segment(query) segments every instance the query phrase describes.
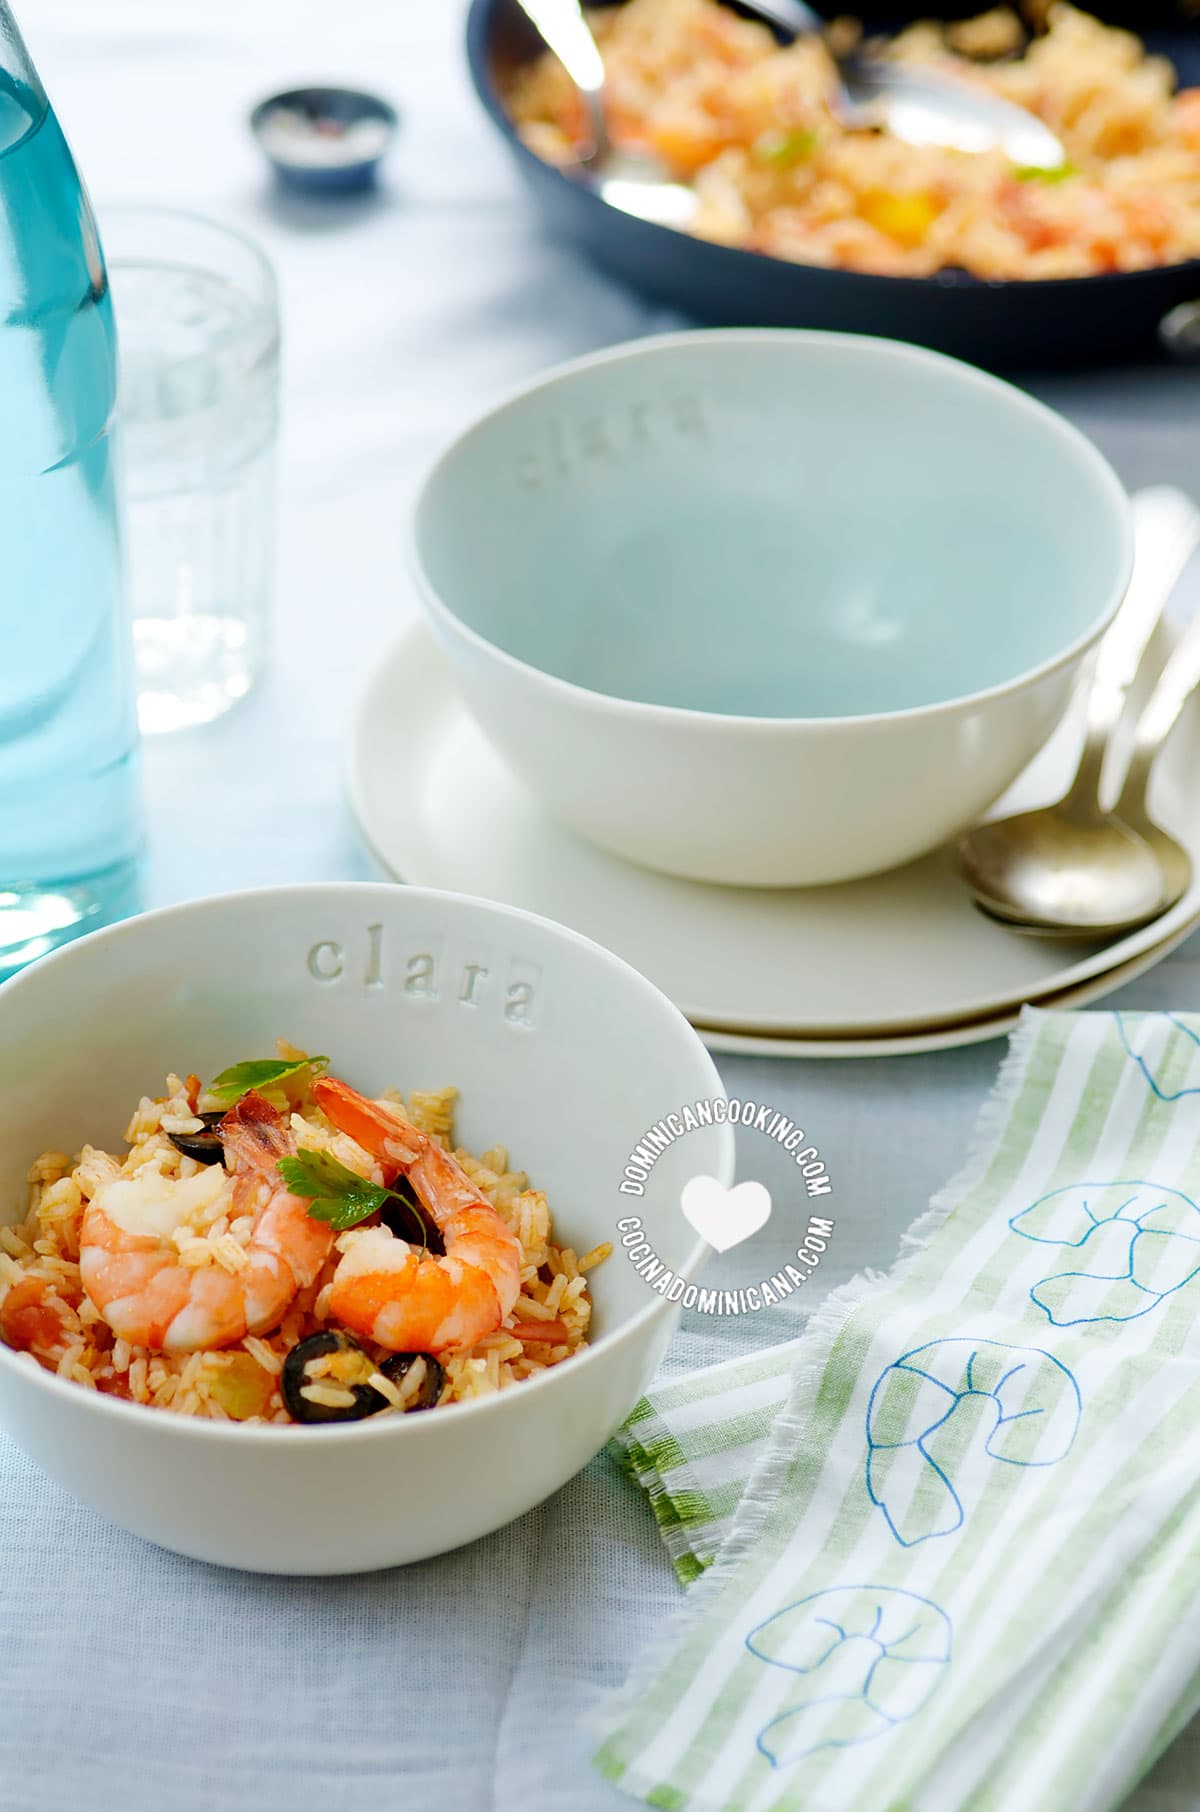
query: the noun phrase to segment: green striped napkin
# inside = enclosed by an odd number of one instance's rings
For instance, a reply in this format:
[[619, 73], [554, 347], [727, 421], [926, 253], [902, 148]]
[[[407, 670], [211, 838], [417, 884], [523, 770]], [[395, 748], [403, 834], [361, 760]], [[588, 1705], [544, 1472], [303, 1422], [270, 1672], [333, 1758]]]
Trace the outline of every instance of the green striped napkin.
[[690, 1585], [714, 1559], [733, 1522], [755, 1465], [762, 1456], [777, 1415], [787, 1402], [796, 1355], [805, 1342], [797, 1340], [732, 1360], [662, 1386], [643, 1399], [610, 1444], [615, 1459], [646, 1494], [680, 1582]]
[[623, 1460], [648, 1493], [678, 1571], [692, 1584], [682, 1609], [640, 1660], [610, 1721], [598, 1764], [623, 1789], [672, 1812], [1103, 1812], [1115, 1806], [1200, 1705], [1200, 1623], [1190, 1611], [1200, 1579], [1200, 1207], [1200, 1017], [1027, 1013], [981, 1122], [975, 1158], [912, 1231], [889, 1277], [859, 1279], [824, 1305], [798, 1342], [668, 1387], [638, 1409], [620, 1438]]

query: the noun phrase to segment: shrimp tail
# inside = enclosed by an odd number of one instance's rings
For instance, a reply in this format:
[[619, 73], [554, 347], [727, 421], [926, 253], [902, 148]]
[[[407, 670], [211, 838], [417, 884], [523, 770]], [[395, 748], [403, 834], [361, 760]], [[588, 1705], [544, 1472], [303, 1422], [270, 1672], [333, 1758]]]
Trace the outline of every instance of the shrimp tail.
[[313, 1094], [318, 1105], [331, 1121], [381, 1164], [385, 1183], [393, 1183], [397, 1174], [415, 1163], [423, 1148], [424, 1136], [404, 1121], [395, 1109], [390, 1110], [368, 1099], [335, 1077], [321, 1077], [314, 1083]]
[[289, 1128], [280, 1113], [257, 1091], [251, 1090], [241, 1098], [219, 1123], [218, 1132], [233, 1168], [239, 1170], [260, 1171], [270, 1168], [295, 1149]]

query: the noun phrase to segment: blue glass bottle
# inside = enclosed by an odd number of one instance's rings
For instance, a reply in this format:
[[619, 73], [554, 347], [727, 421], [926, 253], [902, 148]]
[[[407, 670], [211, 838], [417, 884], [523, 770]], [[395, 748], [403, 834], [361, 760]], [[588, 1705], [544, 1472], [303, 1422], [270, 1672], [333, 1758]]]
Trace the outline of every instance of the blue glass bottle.
[[105, 270], [92, 211], [74, 163], [5, 2], [0, 0], [0, 977], [67, 939], [136, 908], [141, 835], [135, 690], [131, 635], [122, 585], [113, 427], [116, 391], [115, 335]]

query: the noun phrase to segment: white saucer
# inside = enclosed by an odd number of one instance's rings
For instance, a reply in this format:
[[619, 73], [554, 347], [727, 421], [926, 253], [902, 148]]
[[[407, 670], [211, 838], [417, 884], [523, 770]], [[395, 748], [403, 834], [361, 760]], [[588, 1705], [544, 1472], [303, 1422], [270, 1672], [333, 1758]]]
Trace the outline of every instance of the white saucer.
[[[742, 1034], [697, 1027], [707, 1048], [718, 1053], [786, 1058], [866, 1058], [907, 1055], [968, 1046], [1008, 1035], [1018, 1024], [1021, 1010], [1017, 1008], [958, 1026], [947, 1026], [921, 1033], [901, 1034], [889, 1037], [791, 1037], [784, 1035]], [[1036, 1004], [1044, 1010], [1078, 1009], [1120, 988], [1162, 960], [1194, 931], [1198, 920], [1182, 925], [1172, 936], [1133, 959], [1077, 987], [1037, 997]]]
[[[1200, 790], [1185, 784], [1200, 760], [1200, 708], [1191, 703], [1157, 771], [1153, 808], [1196, 857], [1197, 877], [1187, 896], [1157, 922], [1103, 947], [1020, 936], [979, 915], [959, 882], [948, 849], [891, 873], [843, 886], [787, 891], [726, 888], [687, 882], [627, 864], [583, 841], [551, 819], [503, 764], [461, 703], [444, 659], [422, 621], [409, 628], [375, 673], [359, 708], [350, 762], [350, 799], [362, 833], [381, 866], [398, 879], [513, 903], [570, 925], [624, 956], [672, 997], [715, 1049], [787, 1056], [877, 1055], [961, 1045], [1004, 1034], [1024, 1001], [1075, 1006], [1109, 991], [1159, 960], [1200, 922]], [[1041, 803], [1062, 792], [1070, 775], [1079, 726], [1068, 722], [997, 810]]]

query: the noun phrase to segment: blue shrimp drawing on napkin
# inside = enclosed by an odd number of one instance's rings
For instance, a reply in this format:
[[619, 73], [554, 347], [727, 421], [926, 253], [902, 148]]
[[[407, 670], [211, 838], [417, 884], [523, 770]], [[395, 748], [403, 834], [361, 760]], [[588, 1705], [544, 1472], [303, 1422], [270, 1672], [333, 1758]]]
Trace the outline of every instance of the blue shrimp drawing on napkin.
[[1099, 1321], [1127, 1322], [1148, 1314], [1200, 1272], [1200, 1207], [1183, 1192], [1140, 1180], [1072, 1184], [1051, 1192], [1011, 1219], [1010, 1227], [1023, 1238], [1041, 1244], [1072, 1249], [1081, 1253], [1081, 1268], [1049, 1274], [1030, 1287], [1030, 1297], [1053, 1325], [1063, 1327]]
[[964, 1464], [964, 1432], [974, 1465], [978, 1450], [962, 1420], [973, 1415], [992, 1419], [983, 1452], [991, 1460], [1018, 1467], [1046, 1467], [1062, 1461], [1074, 1442], [1083, 1406], [1078, 1384], [1068, 1368], [1043, 1350], [957, 1335], [932, 1341], [906, 1353], [883, 1371], [873, 1387], [866, 1414], [866, 1487], [872, 1503], [881, 1509], [896, 1540], [906, 1547], [957, 1532], [966, 1516], [956, 1474]]
[[[1132, 1035], [1124, 1014], [1118, 1011], [1113, 1014], [1119, 1039], [1127, 1055], [1141, 1072], [1147, 1084], [1158, 1099], [1164, 1102], [1175, 1102], [1187, 1096], [1200, 1094], [1200, 1083], [1171, 1090], [1160, 1081], [1157, 1072], [1171, 1051], [1172, 1030], [1180, 1033], [1200, 1050], [1200, 1037], [1174, 1013], [1166, 1012], [1145, 1015]], [[1148, 1032], [1151, 1042], [1156, 1042], [1155, 1033], [1162, 1032], [1161, 1048], [1156, 1051], [1137, 1050], [1134, 1045], [1134, 1037], [1141, 1031]]]
[[803, 1677], [805, 1684], [791, 1704], [768, 1722], [758, 1734], [757, 1747], [774, 1767], [789, 1766], [820, 1750], [846, 1748], [872, 1741], [915, 1716], [939, 1683], [952, 1652], [952, 1625], [949, 1616], [933, 1601], [903, 1589], [871, 1585], [833, 1587], [813, 1593], [767, 1618], [747, 1635], [744, 1646], [755, 1658]]

